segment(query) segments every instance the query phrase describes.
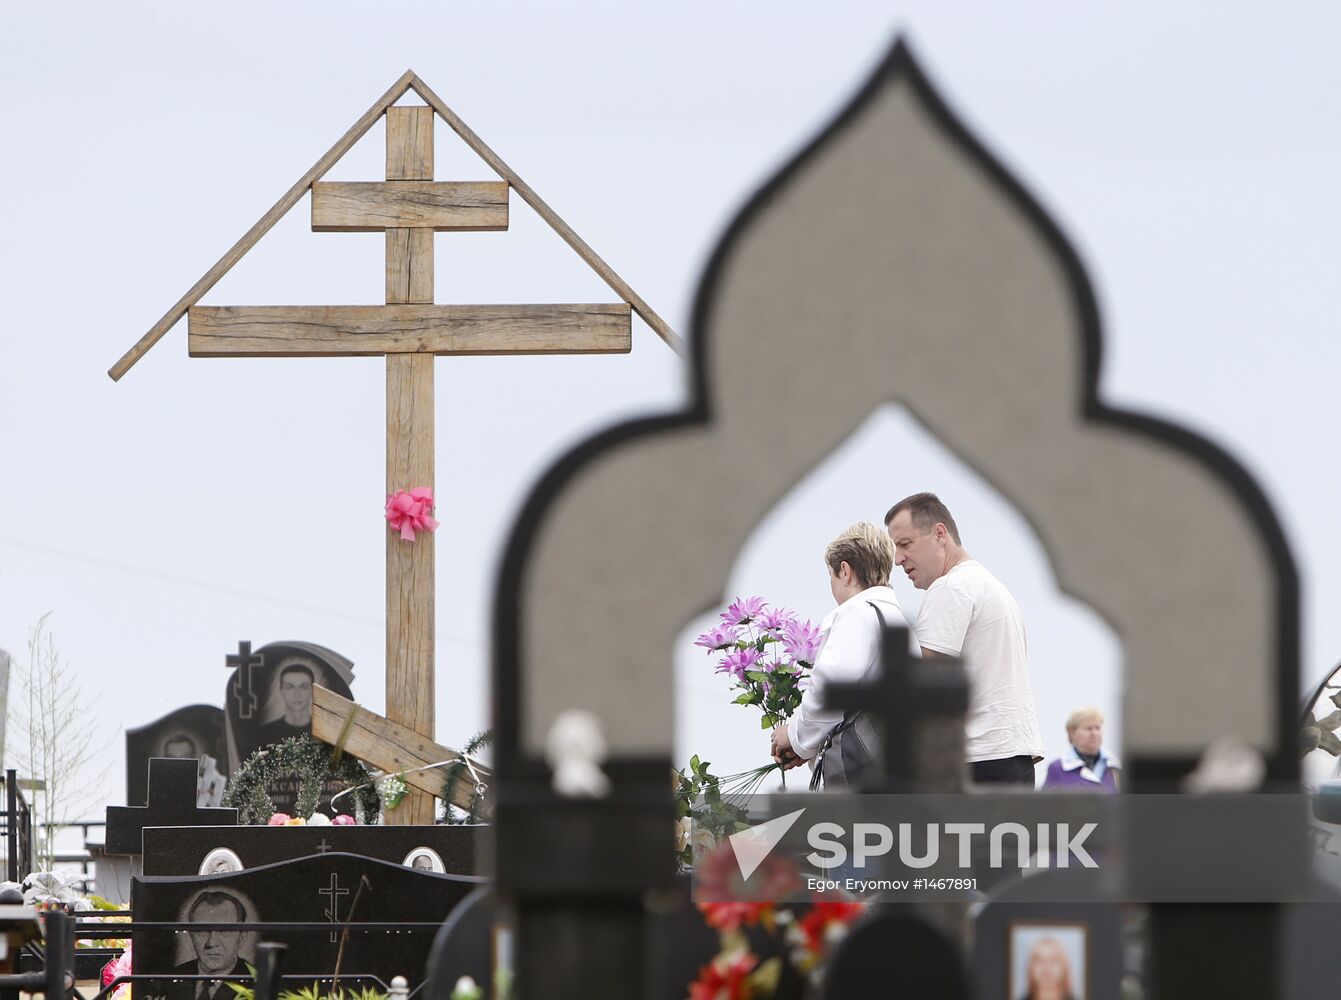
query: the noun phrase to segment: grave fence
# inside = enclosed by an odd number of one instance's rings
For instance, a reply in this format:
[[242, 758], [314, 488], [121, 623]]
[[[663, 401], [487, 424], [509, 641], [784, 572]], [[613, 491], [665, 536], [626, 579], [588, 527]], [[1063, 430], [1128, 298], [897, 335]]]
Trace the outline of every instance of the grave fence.
[[33, 820], [30, 808], [20, 789], [16, 771], [8, 768], [4, 776], [5, 798], [4, 825], [4, 835], [0, 842], [4, 844], [6, 868], [6, 881], [17, 882], [32, 869], [33, 831]]
[[[191, 931], [232, 931], [262, 935], [268, 933], [331, 933], [334, 926], [328, 921], [232, 921], [224, 922], [135, 920], [131, 910], [83, 912], [75, 914], [74, 940], [90, 940], [126, 937], [147, 932], [180, 933]], [[284, 945], [262, 941], [257, 947], [256, 976], [233, 975], [141, 973], [116, 977], [89, 997], [75, 990], [80, 1000], [106, 1000], [122, 983], [211, 982], [256, 982], [254, 1000], [274, 1000], [285, 986], [297, 988], [317, 983], [327, 987], [337, 979], [333, 974], [287, 973], [282, 972]], [[436, 935], [443, 928], [441, 921], [341, 921], [335, 927], [341, 934], [376, 933], [426, 933]], [[397, 1000], [406, 1000], [419, 994], [427, 983], [426, 978], [417, 986], [403, 992], [377, 974], [341, 969], [338, 974], [338, 982], [373, 986]], [[96, 921], [108, 917], [124, 918], [123, 922], [110, 925]], [[422, 970], [408, 970], [416, 980]], [[263, 979], [267, 979], [265, 991], [261, 988]]]

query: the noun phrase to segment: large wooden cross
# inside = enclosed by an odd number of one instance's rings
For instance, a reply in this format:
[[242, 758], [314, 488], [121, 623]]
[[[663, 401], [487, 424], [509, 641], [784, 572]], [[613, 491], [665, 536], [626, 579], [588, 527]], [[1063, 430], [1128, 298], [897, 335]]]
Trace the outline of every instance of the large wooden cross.
[[[386, 356], [386, 491], [434, 486], [433, 362], [436, 355], [625, 353], [631, 349], [631, 312], [635, 310], [674, 350], [683, 347], [675, 333], [490, 149], [416, 76], [409, 71], [108, 373], [117, 380], [189, 310], [189, 352], [194, 357]], [[587, 305], [434, 305], [433, 233], [447, 231], [494, 231], [508, 228], [509, 190], [516, 191], [622, 297], [620, 303]], [[195, 304], [310, 188], [314, 232], [385, 232], [385, 306], [202, 307]], [[428, 532], [409, 543], [387, 532], [386, 719], [431, 740], [434, 734], [434, 540]], [[435, 182], [433, 130], [435, 111], [503, 180], [488, 182]], [[317, 182], [383, 114], [386, 120], [386, 173], [382, 183], [321, 183]], [[402, 823], [433, 823], [433, 800], [421, 781], [387, 820]], [[357, 755], [382, 769], [397, 770], [394, 753], [370, 746]], [[392, 106], [412, 87], [429, 106]]]

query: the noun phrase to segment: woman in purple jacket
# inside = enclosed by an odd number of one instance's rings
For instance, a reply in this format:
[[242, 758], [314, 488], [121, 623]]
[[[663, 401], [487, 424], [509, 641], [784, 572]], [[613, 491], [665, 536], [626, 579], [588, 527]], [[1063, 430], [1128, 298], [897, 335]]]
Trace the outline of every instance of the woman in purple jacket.
[[1096, 708], [1082, 708], [1072, 713], [1065, 724], [1070, 745], [1062, 757], [1049, 763], [1042, 788], [1046, 789], [1057, 788], [1112, 793], [1119, 791], [1120, 760], [1102, 747], [1103, 717]]

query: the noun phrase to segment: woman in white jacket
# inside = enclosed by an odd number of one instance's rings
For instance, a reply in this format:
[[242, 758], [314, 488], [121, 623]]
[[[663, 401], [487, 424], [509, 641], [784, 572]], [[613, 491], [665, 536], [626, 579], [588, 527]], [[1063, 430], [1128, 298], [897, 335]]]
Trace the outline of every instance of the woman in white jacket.
[[827, 682], [854, 682], [873, 672], [880, 658], [882, 625], [909, 628], [911, 650], [920, 652], [911, 628], [888, 584], [895, 554], [888, 533], [870, 522], [859, 522], [846, 530], [827, 546], [824, 558], [830, 577], [831, 592], [838, 606], [821, 622], [821, 643], [812, 673], [812, 686], [803, 696], [799, 709], [786, 723], [772, 730], [773, 758], [788, 768], [814, 761], [826, 739], [845, 720], [844, 711], [824, 705], [824, 689]]

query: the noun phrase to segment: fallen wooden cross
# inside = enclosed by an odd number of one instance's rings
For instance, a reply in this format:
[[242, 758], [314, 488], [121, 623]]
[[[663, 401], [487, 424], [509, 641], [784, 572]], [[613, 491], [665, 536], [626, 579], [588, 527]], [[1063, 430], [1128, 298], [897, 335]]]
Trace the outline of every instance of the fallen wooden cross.
[[385, 772], [401, 775], [406, 784], [437, 798], [443, 794], [446, 767], [459, 767], [464, 772], [453, 786], [451, 804], [467, 811], [475, 804], [477, 774], [487, 782], [491, 775], [487, 769], [474, 762], [467, 768], [461, 755], [406, 727], [367, 710], [356, 703], [320, 686], [313, 686], [312, 732], [315, 737], [334, 746], [339, 745], [343, 735], [343, 751]]

